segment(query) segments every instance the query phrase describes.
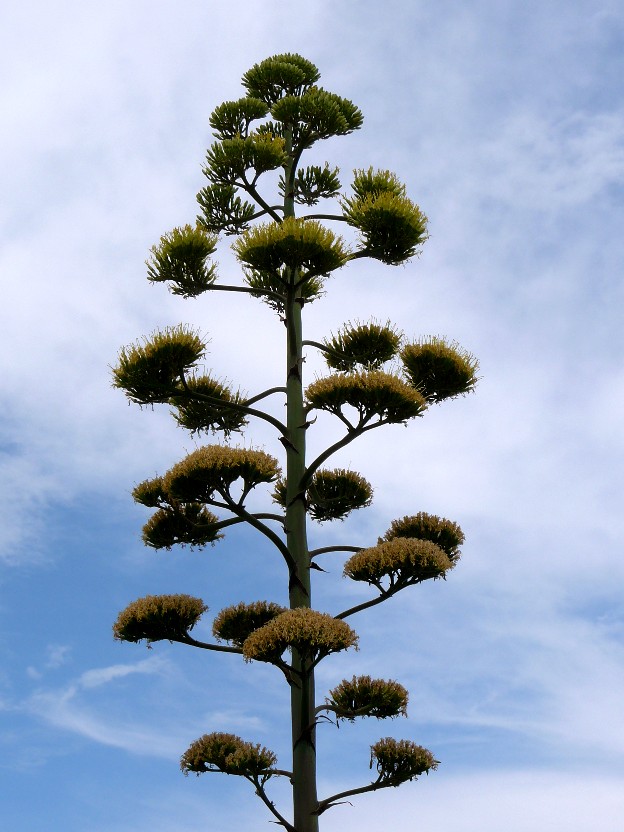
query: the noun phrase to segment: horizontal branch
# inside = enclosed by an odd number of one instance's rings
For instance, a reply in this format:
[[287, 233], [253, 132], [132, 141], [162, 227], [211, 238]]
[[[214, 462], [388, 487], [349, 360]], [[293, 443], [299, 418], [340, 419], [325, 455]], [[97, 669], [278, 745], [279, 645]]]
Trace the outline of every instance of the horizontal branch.
[[422, 581], [404, 582], [395, 583], [392, 578], [389, 588], [385, 589], [379, 584], [375, 583], [380, 592], [378, 597], [362, 603], [351, 608], [333, 617], [343, 619], [355, 613], [376, 605], [390, 598], [406, 587], [416, 585]]
[[302, 346], [312, 346], [318, 349], [323, 352], [335, 352], [335, 351], [321, 343], [313, 340], [302, 340]]
[[187, 634], [186, 636], [180, 637], [172, 640], [192, 646], [215, 651], [233, 653], [242, 655], [242, 649], [238, 648], [221, 645], [202, 642], [195, 639]]
[[332, 552], [351, 552], [356, 553], [362, 550], [365, 547], [349, 546], [336, 545], [334, 546], [330, 546], [318, 548], [314, 550], [309, 551], [310, 558], [312, 558], [318, 555], [327, 553]]
[[[246, 517], [236, 516], [217, 522], [210, 527], [217, 530], [241, 523], [247, 522]], [[285, 516], [266, 512], [254, 513], [252, 516], [259, 520], [273, 520], [281, 524], [285, 524]], [[206, 502], [206, 505], [231, 510], [229, 504], [211, 500]], [[198, 526], [201, 524], [194, 524], [193, 525]]]
[[300, 217], [301, 219], [326, 220], [331, 220], [335, 221], [348, 222], [347, 218], [342, 215], [322, 214], [311, 214]]
[[271, 769], [271, 774], [274, 775], [283, 776], [288, 778], [292, 780], [294, 774], [290, 771], [278, 769]]
[[181, 379], [184, 389], [189, 398], [207, 403], [213, 405], [216, 409], [225, 410], [231, 410], [259, 418], [271, 424], [284, 436], [288, 436], [288, 430], [286, 426], [276, 418], [265, 412], [234, 402], [225, 402], [221, 399], [189, 389], [185, 376], [182, 374]]
[[388, 591], [384, 592], [376, 598], [370, 600], [350, 608], [335, 616], [336, 619], [343, 619], [362, 610], [375, 606], [391, 597], [402, 587], [399, 587], [393, 592]]
[[248, 219], [251, 221], [257, 219], [262, 216], [263, 216], [271, 211], [284, 211], [283, 206], [279, 205], [273, 205], [275, 206], [270, 206], [257, 212]]
[[208, 286], [206, 290], [215, 291], [225, 291], [246, 293], [255, 296], [261, 295], [270, 297], [282, 303], [284, 299], [280, 294], [271, 290], [256, 289], [238, 286], [226, 285], [214, 283]]
[[330, 711], [336, 714], [340, 718], [351, 719], [360, 716], [365, 716], [370, 713], [374, 706], [370, 704], [351, 711], [346, 711], [337, 707], [337, 706], [329, 704], [321, 705], [316, 707], [314, 713], [317, 714], [323, 711]]
[[245, 405], [247, 406], [254, 403], [275, 393], [287, 393], [287, 387], [273, 387], [251, 398], [246, 400]]
[[323, 800], [319, 802], [316, 814], [320, 815], [343, 798], [377, 790], [381, 788], [385, 788], [390, 786], [399, 785], [394, 783], [385, 783], [378, 780], [366, 786], [343, 791]]

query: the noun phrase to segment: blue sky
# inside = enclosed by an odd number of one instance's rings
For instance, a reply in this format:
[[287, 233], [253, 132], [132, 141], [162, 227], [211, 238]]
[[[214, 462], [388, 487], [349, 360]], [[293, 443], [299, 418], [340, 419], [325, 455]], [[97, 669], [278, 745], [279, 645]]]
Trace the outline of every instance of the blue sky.
[[[161, 234], [194, 218], [212, 108], [241, 94], [240, 77], [254, 63], [277, 52], [296, 51], [318, 64], [324, 87], [353, 100], [366, 116], [362, 131], [321, 145], [315, 158], [341, 166], [345, 186], [351, 169], [373, 166], [395, 170], [430, 219], [431, 236], [420, 258], [400, 269], [359, 261], [331, 279], [326, 297], [306, 309], [306, 337], [318, 340], [347, 320], [390, 319], [410, 335], [439, 334], [456, 340], [480, 359], [482, 379], [475, 395], [439, 406], [410, 426], [374, 432], [335, 459], [367, 476], [375, 488], [374, 506], [313, 534], [319, 546], [338, 541], [369, 545], [398, 517], [424, 510], [457, 520], [468, 536], [462, 561], [448, 581], [414, 588], [354, 620], [362, 650], [328, 660], [319, 670], [319, 693], [357, 672], [398, 679], [411, 690], [410, 719], [323, 729], [320, 739], [321, 794], [368, 782], [368, 745], [386, 734], [422, 743], [443, 762], [436, 773], [399, 789], [361, 797], [324, 815], [326, 832], [352, 824], [363, 832], [384, 828], [437, 832], [620, 831], [624, 814], [624, 692], [622, 519], [624, 382], [623, 355], [624, 13], [620, 2], [305, 2], [240, 1], [231, 10], [212, 2], [23, 2], [0, 11], [2, 202], [0, 206], [0, 469], [0, 815], [8, 829], [100, 832], [256, 829], [268, 819], [245, 783], [221, 776], [182, 778], [177, 761], [189, 743], [206, 731], [227, 730], [288, 755], [287, 690], [273, 669], [160, 642], [152, 648], [114, 643], [110, 628], [120, 609], [146, 593], [186, 592], [203, 597], [213, 612], [241, 600], [285, 600], [284, 570], [278, 557], [251, 533], [237, 530], [208, 552], [150, 553], [138, 539], [145, 515], [128, 494], [135, 483], [167, 468], [195, 446], [163, 410], [140, 412], [109, 386], [118, 348], [161, 326], [188, 321], [210, 337], [209, 368], [251, 391], [281, 383], [283, 328], [267, 307], [224, 295], [186, 302], [145, 281], [144, 259]], [[328, 554], [316, 588], [316, 606], [335, 613], [366, 593], [340, 579], [342, 560]], [[218, 254], [224, 283], [239, 279], [226, 239]], [[320, 449], [336, 435], [330, 420], [319, 419], [310, 443]], [[253, 425], [248, 440], [276, 453], [270, 431]], [[305, 366], [310, 380], [323, 368], [312, 352]]]

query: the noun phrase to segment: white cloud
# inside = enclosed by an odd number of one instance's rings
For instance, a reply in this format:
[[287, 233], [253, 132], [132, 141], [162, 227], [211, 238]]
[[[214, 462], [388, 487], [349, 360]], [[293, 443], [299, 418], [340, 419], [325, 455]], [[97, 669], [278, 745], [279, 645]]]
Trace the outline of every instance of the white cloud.
[[96, 714], [77, 700], [78, 687], [71, 686], [60, 691], [44, 691], [33, 694], [27, 704], [28, 711], [40, 718], [49, 725], [78, 735], [84, 738], [106, 746], [114, 747], [131, 753], [172, 759], [179, 753], [179, 740], [151, 727], [138, 727], [134, 721], [114, 721], [110, 717]]
[[46, 649], [47, 660], [44, 666], [48, 669], [56, 669], [62, 666], [68, 662], [71, 651], [71, 645], [50, 644]]
[[[60, 560], [48, 532], [52, 507], [74, 507], [95, 495], [111, 513], [134, 481], [162, 470], [194, 446], [165, 416], [126, 407], [122, 394], [111, 390], [108, 368], [120, 346], [162, 325], [188, 319], [212, 337], [208, 365], [248, 389], [280, 383], [283, 327], [265, 307], [223, 296], [186, 304], [143, 280], [143, 260], [160, 233], [192, 217], [207, 127], [206, 109], [240, 93], [238, 74], [269, 53], [294, 48], [318, 61], [327, 86], [352, 97], [366, 112], [364, 131], [320, 150], [349, 168], [371, 164], [396, 168], [431, 218], [432, 236], [420, 260], [402, 270], [359, 264], [328, 282], [328, 297], [305, 309], [309, 337], [320, 338], [348, 318], [390, 318], [411, 335], [436, 332], [461, 341], [481, 358], [483, 380], [475, 396], [437, 408], [408, 428], [379, 431], [335, 458], [372, 478], [376, 505], [350, 522], [318, 533], [319, 546], [339, 539], [367, 544], [396, 517], [423, 509], [459, 520], [469, 533], [465, 559], [448, 583], [371, 612], [365, 627], [367, 650], [321, 671], [323, 682], [344, 669], [396, 676], [412, 688], [416, 726], [459, 733], [476, 729], [531, 743], [559, 759], [591, 758], [593, 766], [616, 765], [620, 748], [621, 651], [616, 642], [614, 595], [621, 582], [622, 401], [620, 189], [624, 172], [624, 124], [602, 70], [613, 65], [603, 44], [621, 30], [621, 11], [613, 2], [598, 11], [586, 0], [573, 9], [535, 4], [514, 12], [492, 1], [458, 9], [451, 4], [357, 4], [295, 2], [286, 18], [279, 3], [243, 2], [236, 13], [195, 1], [179, 6], [117, 3], [20, 4], [10, 12], [0, 57], [8, 68], [0, 95], [9, 128], [1, 136], [6, 194], [0, 264], [3, 276], [0, 549], [7, 564]], [[422, 824], [434, 830], [617, 830], [611, 815], [622, 809], [611, 776], [582, 777], [553, 763], [550, 770], [433, 775], [416, 785], [328, 813], [327, 829], [357, 819], [360, 829], [379, 828], [398, 812], [396, 830]], [[172, 717], [164, 731], [151, 730], [148, 713], [119, 715], [127, 683], [149, 673], [175, 701], [167, 663], [152, 659], [86, 670], [64, 688], [38, 690], [27, 706], [43, 722], [100, 744], [164, 758], [176, 757], [200, 720]], [[270, 733], [272, 722], [235, 703], [203, 714], [203, 723]], [[347, 585], [324, 596], [330, 606], [357, 595]], [[310, 448], [322, 446], [332, 430], [320, 419]], [[270, 449], [271, 431], [255, 428], [250, 436]], [[47, 670], [60, 667], [68, 652], [49, 653]], [[160, 816], [153, 828], [177, 829], [181, 821]], [[43, 670], [31, 657], [26, 675], [41, 681]], [[223, 280], [233, 273], [230, 254], [222, 254]], [[310, 355], [305, 368], [309, 379], [321, 363]], [[387, 638], [376, 643], [374, 621]]]
[[[532, 830], [555, 832], [585, 832], [589, 829], [600, 829], [604, 832], [619, 832], [624, 811], [624, 801], [618, 776], [598, 777], [590, 771], [579, 773], [562, 770], [548, 770], [487, 771], [472, 775], [445, 775], [442, 768], [427, 777], [420, 778], [417, 783], [354, 799], [354, 807], [342, 806], [331, 810], [324, 818], [326, 832], [343, 829], [345, 824], [366, 832], [385, 827], [390, 816], [395, 832], [407, 832], [416, 826], [437, 831], [472, 832], [526, 832]], [[332, 789], [336, 784], [326, 784], [325, 788]]]
[[155, 656], [148, 659], [143, 660], [133, 664], [119, 664], [106, 667], [93, 669], [85, 672], [79, 677], [77, 684], [81, 687], [87, 689], [101, 686], [109, 683], [117, 679], [125, 677], [132, 674], [160, 674], [167, 671], [168, 667], [166, 660], [159, 656]]
[[270, 728], [266, 720], [245, 712], [236, 710], [221, 710], [207, 713], [202, 719], [202, 723], [213, 726], [219, 726], [219, 730], [241, 732], [250, 731], [266, 733]]
[[33, 693], [21, 706], [21, 710], [31, 713], [52, 727], [68, 731], [95, 742], [137, 754], [171, 758], [179, 751], [179, 740], [147, 726], [138, 726], [135, 721], [111, 717], [106, 708], [101, 709], [85, 700], [83, 692], [104, 686], [134, 674], [162, 675], [168, 673], [169, 665], [166, 660], [156, 655], [133, 664], [116, 665], [84, 671], [78, 679], [61, 688], [51, 689], [41, 689]]

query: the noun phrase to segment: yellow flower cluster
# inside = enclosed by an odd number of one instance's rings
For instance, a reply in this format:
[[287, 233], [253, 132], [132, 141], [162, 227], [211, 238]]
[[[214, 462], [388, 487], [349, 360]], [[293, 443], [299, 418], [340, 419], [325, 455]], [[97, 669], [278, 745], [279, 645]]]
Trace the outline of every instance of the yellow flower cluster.
[[376, 585], [384, 578], [390, 578], [391, 585], [407, 585], [419, 583], [425, 580], [443, 577], [454, 565], [446, 553], [438, 546], [430, 541], [413, 538], [397, 538], [362, 550], [348, 559], [345, 564], [343, 574], [357, 581], [364, 581]]
[[201, 599], [184, 594], [149, 596], [148, 595], [133, 602], [120, 613], [113, 627], [114, 638], [122, 641], [137, 642], [144, 640], [151, 642], [162, 640], [178, 640], [192, 630], [201, 616], [208, 608]]
[[217, 235], [208, 232], [199, 226], [187, 225], [175, 228], [161, 237], [158, 245], [152, 247], [151, 256], [146, 263], [148, 267], [148, 279], [152, 282], [169, 282], [172, 293], [188, 298], [197, 296], [208, 289], [216, 280], [216, 264], [207, 265], [207, 259], [216, 251]]
[[455, 343], [449, 343], [437, 337], [429, 337], [405, 346], [400, 354], [405, 372], [411, 384], [420, 391], [428, 402], [437, 402], [470, 392], [476, 384], [477, 378], [478, 361], [469, 353], [463, 350]]
[[215, 637], [219, 640], [227, 641], [240, 648], [251, 633], [263, 626], [282, 613], [286, 611], [285, 607], [271, 602], [259, 601], [251, 603], [240, 603], [221, 610], [214, 620], [212, 630]]
[[352, 680], [343, 680], [337, 687], [330, 691], [326, 702], [335, 712], [338, 719], [347, 719], [352, 721], [356, 716], [382, 718], [392, 718], [400, 715], [407, 716], [408, 692], [403, 686], [394, 680], [373, 679], [369, 676], [353, 676]]
[[193, 772], [198, 774], [213, 771], [218, 771], [228, 774], [251, 777], [260, 777], [263, 782], [269, 778], [277, 761], [276, 754], [260, 745], [248, 742], [235, 735], [227, 733], [215, 732], [201, 737], [190, 746], [182, 757], [180, 767], [185, 774]]
[[381, 781], [387, 785], [399, 785], [424, 773], [437, 768], [438, 763], [429, 750], [408, 740], [397, 740], [393, 738], [387, 737], [380, 740], [371, 747], [371, 768], [375, 763]]
[[314, 661], [329, 654], [357, 646], [358, 636], [344, 621], [335, 618], [328, 614], [322, 613], [306, 608], [297, 608], [286, 611], [249, 635], [243, 645], [243, 655], [248, 660], [255, 660], [273, 663], [279, 661], [283, 653], [289, 648], [296, 648], [307, 660]]
[[131, 401], [141, 404], [166, 403], [179, 387], [181, 375], [193, 368], [205, 353], [206, 345], [197, 333], [182, 325], [155, 332], [150, 338], [123, 348], [120, 352], [118, 366], [113, 369], [113, 386], [124, 390]]
[[241, 262], [252, 269], [262, 273], [282, 273], [283, 267], [299, 272], [298, 279], [308, 279], [316, 275], [323, 275], [343, 265], [347, 261], [348, 253], [341, 238], [335, 235], [317, 221], [290, 217], [279, 223], [267, 223], [258, 225], [250, 229], [240, 236], [233, 246], [234, 251]]
[[306, 398], [312, 408], [325, 410], [335, 414], [341, 413], [344, 406], [349, 405], [357, 410], [364, 424], [375, 417], [391, 423], [401, 423], [422, 413], [427, 407], [426, 401], [419, 392], [396, 376], [377, 370], [368, 372], [364, 371], [346, 375], [333, 375], [318, 379], [306, 388]]
[[416, 538], [433, 542], [443, 550], [452, 561], [458, 560], [460, 552], [459, 547], [463, 544], [465, 537], [462, 530], [458, 524], [445, 518], [423, 512], [419, 512], [415, 515], [394, 520], [385, 535], [377, 541], [380, 543], [398, 538]]
[[202, 502], [211, 498], [214, 491], [227, 492], [232, 484], [239, 478], [243, 479], [244, 488], [249, 489], [263, 482], [269, 483], [277, 479], [279, 472], [277, 460], [263, 451], [217, 445], [208, 445], [197, 449], [171, 468], [163, 477], [163, 488], [173, 499]]

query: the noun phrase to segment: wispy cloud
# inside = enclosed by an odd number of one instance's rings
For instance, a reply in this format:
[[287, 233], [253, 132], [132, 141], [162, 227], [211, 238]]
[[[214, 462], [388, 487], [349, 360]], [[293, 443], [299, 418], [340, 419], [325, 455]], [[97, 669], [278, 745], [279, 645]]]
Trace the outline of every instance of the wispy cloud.
[[86, 689], [102, 686], [116, 680], [132, 674], [159, 674], [165, 672], [168, 667], [168, 663], [157, 655], [152, 658], [146, 659], [133, 664], [121, 664], [85, 671], [79, 678], [77, 683], [79, 687]]
[[105, 715], [99, 715], [78, 700], [78, 688], [73, 685], [60, 691], [47, 691], [34, 694], [27, 703], [27, 709], [53, 727], [74, 733], [84, 738], [106, 746], [114, 747], [131, 753], [173, 759], [179, 752], [179, 741], [156, 729], [137, 727], [135, 721], [116, 721]]
[[[599, 777], [589, 771], [583, 774], [571, 774], [565, 770], [521, 770], [502, 772], [492, 770], [473, 775], [447, 775], [441, 767], [437, 772], [401, 787], [354, 800], [354, 806], [340, 806], [328, 812], [324, 820], [326, 832], [339, 832], [346, 824], [366, 832], [385, 827], [388, 817], [392, 817], [392, 827], [399, 832], [412, 830], [416, 820], [418, 827], [459, 832], [496, 832], [503, 828], [509, 832], [523, 832], [548, 829], [581, 832], [597, 828], [607, 832], [619, 832], [624, 811], [624, 797], [618, 786], [619, 777]], [[327, 783], [322, 786], [331, 793], [336, 784]]]
[[[548, 830], [620, 832], [621, 789], [611, 772], [621, 764], [622, 651], [619, 588], [624, 579], [621, 545], [624, 377], [622, 371], [621, 197], [624, 174], [624, 120], [620, 112], [622, 16], [618, 3], [534, 4], [401, 2], [344, 4], [296, 0], [287, 16], [280, 4], [240, 1], [236, 17], [226, 8], [193, 2], [173, 8], [146, 2], [48, 5], [38, 2], [12, 5], [3, 32], [1, 101], [7, 127], [0, 136], [7, 195], [2, 204], [0, 350], [0, 557], [5, 565], [33, 568], [26, 606], [56, 578], [74, 586], [96, 582], [91, 562], [60, 550], [50, 529], [59, 521], [73, 530], [74, 511], [92, 499], [113, 524], [133, 482], [162, 470], [195, 445], [166, 416], [126, 407], [121, 392], [111, 391], [108, 367], [120, 346], [163, 325], [186, 319], [211, 337], [208, 367], [252, 391], [281, 382], [283, 327], [266, 307], [222, 295], [190, 305], [144, 283], [143, 260], [160, 233], [195, 216], [204, 145], [210, 138], [205, 109], [242, 93], [237, 78], [255, 61], [277, 51], [298, 50], [319, 63], [326, 87], [353, 98], [365, 110], [365, 128], [347, 141], [323, 144], [322, 154], [342, 165], [345, 189], [354, 165], [395, 168], [430, 217], [432, 235], [421, 258], [402, 270], [357, 263], [328, 283], [328, 296], [305, 309], [308, 337], [319, 339], [348, 319], [390, 318], [409, 335], [436, 333], [457, 339], [480, 358], [483, 378], [476, 395], [432, 410], [412, 426], [373, 433], [335, 458], [373, 480], [375, 504], [352, 521], [311, 532], [316, 541], [370, 544], [395, 517], [425, 509], [461, 522], [468, 536], [463, 562], [445, 584], [418, 588], [355, 621], [364, 649], [321, 666], [318, 691], [360, 671], [399, 679], [412, 690], [412, 721], [379, 730], [435, 733], [447, 747], [471, 751], [475, 733], [484, 746], [460, 773], [441, 771], [402, 789], [324, 815], [327, 830], [356, 821], [360, 829], [422, 826], [459, 832]], [[32, 615], [32, 644], [58, 639], [44, 656], [19, 653], [14, 681], [7, 669], [4, 708], [36, 719], [36, 726], [125, 752], [174, 759], [199, 726], [281, 735], [273, 687], [259, 683], [273, 710], [258, 713], [258, 696], [236, 676], [237, 700], [207, 699], [203, 675], [188, 681], [154, 651], [147, 660], [83, 668], [95, 648], [90, 622], [66, 635], [51, 635], [55, 621]], [[150, 586], [208, 584], [213, 595], [255, 591], [267, 575], [252, 561], [248, 586], [242, 586], [243, 565], [226, 588], [223, 559], [151, 560], [143, 575]], [[197, 800], [176, 794], [174, 815], [155, 793], [153, 811], [133, 822], [172, 832], [198, 818]], [[314, 601], [336, 611], [363, 593], [340, 580], [339, 558], [327, 557]], [[119, 593], [116, 554], [96, 576], [105, 604]], [[347, 773], [353, 762], [339, 731], [323, 740]], [[309, 437], [311, 453], [335, 435], [328, 420], [319, 419]], [[484, 756], [502, 754], [516, 761], [511, 772], [493, 771]], [[223, 280], [239, 279], [225, 241], [220, 257]], [[540, 762], [522, 769], [513, 754], [529, 747]], [[249, 440], [272, 447], [270, 431], [254, 426]], [[151, 696], [149, 707], [127, 695], [135, 682]], [[312, 353], [305, 364], [306, 380], [325, 367]], [[67, 619], [84, 621], [84, 609], [69, 607]], [[17, 689], [34, 681], [38, 689], [30, 697]], [[37, 562], [56, 571], [42, 578]], [[579, 771], [588, 760], [596, 777]], [[11, 615], [11, 592], [1, 610]]]
[[52, 727], [66, 730], [101, 744], [116, 747], [133, 753], [172, 757], [179, 750], [174, 739], [148, 727], [138, 727], [136, 721], [112, 719], [106, 708], [102, 710], [85, 700], [85, 693], [133, 674], [154, 675], [166, 674], [169, 669], [169, 663], [158, 655], [132, 664], [121, 664], [85, 671], [74, 681], [60, 688], [41, 689], [32, 694], [23, 705], [22, 709], [35, 715]]

